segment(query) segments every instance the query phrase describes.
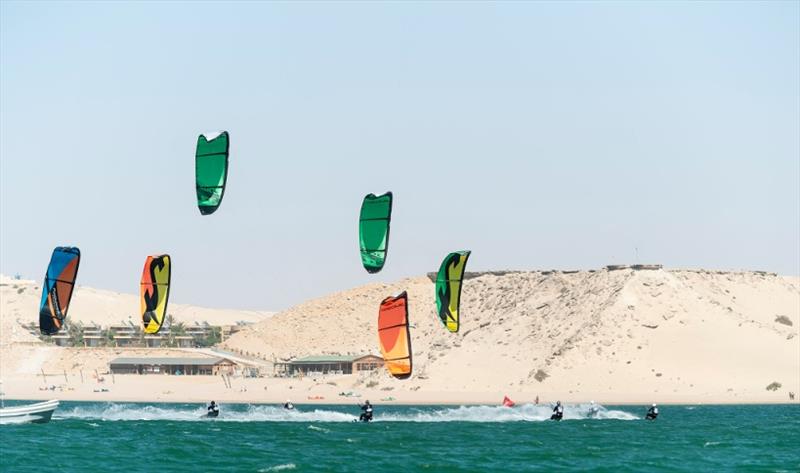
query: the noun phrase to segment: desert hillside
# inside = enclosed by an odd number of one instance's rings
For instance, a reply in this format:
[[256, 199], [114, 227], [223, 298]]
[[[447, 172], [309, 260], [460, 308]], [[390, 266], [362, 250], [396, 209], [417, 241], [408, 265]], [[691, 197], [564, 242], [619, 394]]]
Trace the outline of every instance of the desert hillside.
[[[218, 351], [200, 349], [64, 348], [44, 344], [19, 325], [36, 321], [41, 288], [34, 281], [0, 279], [0, 377], [6, 381], [4, 391], [18, 398], [46, 398], [41, 385], [59, 384], [61, 398], [86, 399], [148, 400], [151, 392], [168, 401], [202, 400], [210, 395], [231, 402], [281, 402], [289, 397], [310, 402], [351, 402], [338, 394], [351, 390], [376, 399], [393, 398], [401, 402], [497, 402], [506, 393], [522, 403], [536, 399], [581, 402], [591, 399], [609, 403], [664, 402], [787, 402], [789, 392], [800, 393], [800, 278], [756, 272], [731, 272], [692, 270], [621, 270], [500, 272], [470, 275], [463, 287], [461, 332], [449, 334], [435, 315], [434, 285], [427, 276], [405, 279], [392, 284], [370, 284], [309, 301], [270, 317], [268, 313], [203, 309], [172, 304], [170, 311], [179, 322], [206, 321], [215, 325], [258, 320], [230, 338], [218, 348], [265, 360], [278, 361], [316, 354], [379, 354], [376, 320], [379, 302], [386, 296], [408, 290], [415, 374], [408, 380], [394, 380], [382, 369], [369, 374], [305, 378], [237, 378], [233, 387], [212, 376], [195, 377], [119, 375], [103, 384], [86, 377], [107, 371], [108, 361], [119, 356], [220, 356]], [[139, 311], [136, 296], [78, 287], [69, 316], [81, 322], [106, 325], [130, 319]], [[774, 383], [781, 385], [769, 391], [765, 388]], [[105, 385], [111, 392], [95, 391]]]
[[800, 389], [800, 278], [756, 272], [730, 272], [695, 270], [634, 270], [627, 269], [568, 272], [515, 272], [479, 275], [465, 281], [462, 297], [462, 322], [460, 334], [447, 333], [435, 315], [434, 284], [425, 276], [389, 284], [370, 284], [303, 303], [239, 332], [224, 343], [224, 348], [256, 354], [267, 359], [284, 360], [305, 355], [378, 353], [376, 320], [379, 302], [387, 296], [408, 290], [415, 374], [406, 381], [393, 380], [383, 370], [360, 382], [380, 390], [514, 392], [526, 398], [537, 394], [580, 393], [606, 399], [679, 398], [710, 399], [762, 398], [773, 381], [783, 386], [773, 393], [785, 400], [787, 392]]

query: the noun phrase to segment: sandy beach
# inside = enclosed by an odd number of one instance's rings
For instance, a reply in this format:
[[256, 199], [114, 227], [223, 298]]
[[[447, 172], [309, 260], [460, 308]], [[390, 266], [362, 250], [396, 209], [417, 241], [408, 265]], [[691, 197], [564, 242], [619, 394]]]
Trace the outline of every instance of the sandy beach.
[[[408, 380], [395, 380], [383, 370], [353, 375], [294, 378], [263, 377], [259, 378], [230, 377], [230, 388], [221, 376], [108, 375], [108, 362], [115, 357], [146, 356], [207, 357], [214, 353], [202, 349], [64, 348], [44, 344], [19, 326], [35, 319], [39, 294], [33, 281], [2, 280], [2, 337], [0, 373], [7, 398], [160, 402], [208, 402], [283, 403], [287, 398], [296, 403], [354, 403], [368, 398], [373, 402], [413, 404], [496, 404], [506, 395], [518, 402], [585, 402], [590, 399], [604, 404], [679, 403], [783, 403], [800, 390], [800, 279], [763, 273], [692, 270], [635, 271], [628, 268], [612, 271], [545, 272], [537, 271], [475, 275], [466, 281], [462, 297], [463, 327], [457, 335], [445, 332], [434, 313], [433, 284], [426, 275], [389, 284], [371, 284], [315, 299], [259, 321], [220, 344], [222, 349], [258, 360], [266, 367], [277, 361], [322, 354], [379, 354], [375, 332], [378, 301], [406, 289], [409, 294], [415, 374]], [[106, 307], [126, 307], [136, 300], [131, 296], [81, 287], [70, 316], [99, 323], [113, 323], [122, 311], [108, 311]], [[247, 315], [237, 311], [196, 311], [178, 313], [217, 314], [220, 321], [236, 320]], [[773, 381], [782, 385], [774, 391], [765, 389]]]

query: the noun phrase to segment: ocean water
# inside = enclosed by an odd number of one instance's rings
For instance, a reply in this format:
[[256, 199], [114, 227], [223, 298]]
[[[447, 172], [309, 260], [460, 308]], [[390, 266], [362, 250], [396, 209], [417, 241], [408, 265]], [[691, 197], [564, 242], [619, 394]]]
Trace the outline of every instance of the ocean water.
[[222, 405], [220, 419], [201, 419], [206, 407], [198, 404], [62, 403], [49, 424], [0, 425], [0, 469], [4, 472], [95, 472], [118, 471], [220, 472], [325, 471], [370, 472], [442, 471], [450, 472], [493, 471], [683, 471], [690, 472], [719, 471], [800, 472], [800, 405], [728, 406], [660, 406], [661, 417], [655, 422], [642, 420], [646, 408], [639, 406], [603, 406], [597, 418], [588, 419], [589, 405], [566, 405], [565, 421], [549, 421], [550, 407], [529, 405], [508, 408], [497, 406], [377, 406], [374, 423], [352, 422], [359, 412], [357, 406], [298, 406], [294, 413], [269, 405]]

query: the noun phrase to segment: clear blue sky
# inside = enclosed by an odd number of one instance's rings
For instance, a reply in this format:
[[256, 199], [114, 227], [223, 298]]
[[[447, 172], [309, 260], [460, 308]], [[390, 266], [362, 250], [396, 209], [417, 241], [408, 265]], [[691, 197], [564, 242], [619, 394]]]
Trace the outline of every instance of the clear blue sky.
[[[216, 307], [279, 309], [332, 291], [434, 271], [449, 250], [473, 249], [468, 269], [596, 268], [609, 263], [656, 262], [667, 266], [765, 270], [798, 275], [800, 265], [800, 6], [787, 2], [388, 3], [89, 3], [3, 2], [0, 11], [0, 272], [41, 280], [54, 245], [77, 245], [84, 252], [78, 281], [83, 285], [135, 293], [146, 254], [168, 252], [174, 257], [173, 301]], [[227, 193], [219, 212], [203, 218], [196, 209], [193, 150], [199, 132], [229, 129], [233, 147]], [[388, 266], [376, 276], [361, 268], [357, 240], [358, 210], [364, 194], [389, 190], [396, 194]]]

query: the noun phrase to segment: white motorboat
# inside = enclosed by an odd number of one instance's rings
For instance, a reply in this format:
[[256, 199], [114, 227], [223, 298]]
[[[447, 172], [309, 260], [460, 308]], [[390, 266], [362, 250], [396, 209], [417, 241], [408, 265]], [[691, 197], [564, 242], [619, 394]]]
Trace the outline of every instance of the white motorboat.
[[54, 411], [60, 405], [57, 399], [38, 403], [9, 407], [0, 408], [0, 424], [35, 423], [44, 423], [49, 422]]

